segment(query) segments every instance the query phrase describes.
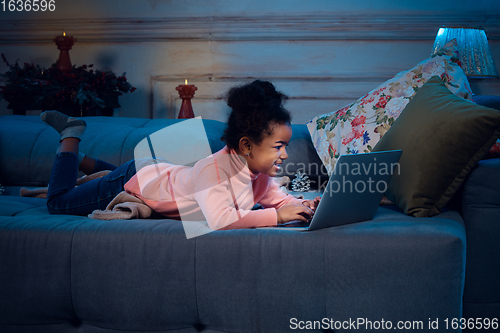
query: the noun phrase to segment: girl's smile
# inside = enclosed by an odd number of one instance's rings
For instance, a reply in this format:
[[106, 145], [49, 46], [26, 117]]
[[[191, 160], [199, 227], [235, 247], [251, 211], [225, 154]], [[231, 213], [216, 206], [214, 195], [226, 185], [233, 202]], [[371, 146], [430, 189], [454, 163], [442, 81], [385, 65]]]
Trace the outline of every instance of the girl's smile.
[[292, 136], [292, 130], [290, 124], [273, 124], [271, 134], [265, 137], [260, 144], [250, 143], [250, 148], [249, 153], [251, 154], [247, 156], [245, 155], [248, 166], [251, 172], [256, 174], [263, 173], [271, 177], [275, 177], [278, 173], [284, 160], [288, 158], [286, 148]]

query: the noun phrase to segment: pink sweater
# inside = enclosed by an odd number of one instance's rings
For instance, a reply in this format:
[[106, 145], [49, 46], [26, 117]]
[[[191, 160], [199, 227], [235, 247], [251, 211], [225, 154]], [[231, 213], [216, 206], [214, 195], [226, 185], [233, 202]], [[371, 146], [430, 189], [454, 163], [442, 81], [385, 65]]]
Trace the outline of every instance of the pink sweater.
[[[198, 162], [192, 167], [163, 163], [154, 164], [143, 168], [125, 184], [124, 188], [129, 193], [143, 200], [151, 208], [166, 217], [185, 220], [206, 220], [211, 229], [233, 229], [272, 226], [277, 226], [277, 209], [288, 203], [299, 203], [303, 201], [281, 191], [278, 184], [273, 178], [263, 174], [253, 174], [244, 163], [244, 159], [233, 150], [229, 150], [227, 146], [218, 152]], [[265, 209], [251, 210], [256, 203], [261, 204]]]

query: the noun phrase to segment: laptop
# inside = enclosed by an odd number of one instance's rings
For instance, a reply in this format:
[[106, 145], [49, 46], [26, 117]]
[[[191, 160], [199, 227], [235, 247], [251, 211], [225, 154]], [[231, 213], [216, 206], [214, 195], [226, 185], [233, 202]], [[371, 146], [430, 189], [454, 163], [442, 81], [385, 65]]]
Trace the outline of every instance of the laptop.
[[[400, 172], [399, 160], [402, 154], [401, 150], [385, 151], [346, 155], [340, 157], [331, 175], [323, 193], [321, 200], [309, 225], [306, 229], [310, 231], [364, 221], [372, 220], [375, 215], [382, 198], [388, 187], [392, 175]], [[292, 221], [282, 226], [290, 226], [298, 221]]]

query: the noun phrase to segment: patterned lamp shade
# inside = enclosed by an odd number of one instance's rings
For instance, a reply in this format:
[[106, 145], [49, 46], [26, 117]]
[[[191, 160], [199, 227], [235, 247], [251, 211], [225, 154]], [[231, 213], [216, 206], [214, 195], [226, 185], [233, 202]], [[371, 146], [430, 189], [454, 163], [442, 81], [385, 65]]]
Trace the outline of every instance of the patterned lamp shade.
[[486, 78], [499, 77], [498, 72], [493, 61], [485, 31], [481, 28], [465, 27], [443, 26], [438, 32], [434, 43], [433, 54], [448, 42], [453, 39], [457, 40], [460, 55], [460, 59], [462, 67], [468, 77], [479, 78]]

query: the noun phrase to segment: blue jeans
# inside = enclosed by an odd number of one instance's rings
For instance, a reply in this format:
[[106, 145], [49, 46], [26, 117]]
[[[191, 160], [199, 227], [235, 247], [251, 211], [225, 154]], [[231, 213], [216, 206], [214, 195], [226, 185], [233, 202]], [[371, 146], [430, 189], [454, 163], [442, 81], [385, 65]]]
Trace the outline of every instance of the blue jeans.
[[77, 187], [75, 185], [78, 175], [78, 158], [76, 154], [69, 152], [60, 152], [57, 155], [52, 169], [47, 196], [47, 205], [48, 209], [51, 214], [63, 214], [87, 216], [97, 209], [104, 210], [111, 200], [119, 193], [123, 191], [124, 185], [136, 172], [134, 159], [122, 165], [118, 168], [110, 164], [100, 160], [96, 160], [94, 172], [105, 170], [114, 170], [104, 177], [89, 181]]

